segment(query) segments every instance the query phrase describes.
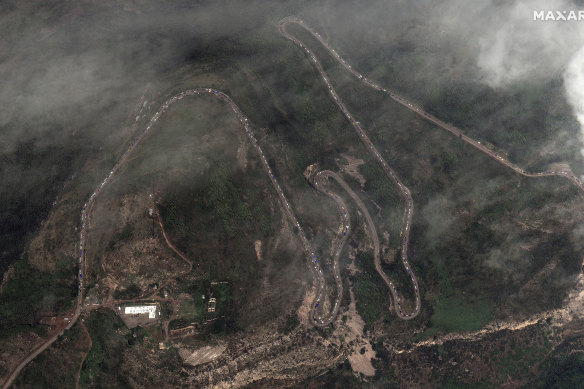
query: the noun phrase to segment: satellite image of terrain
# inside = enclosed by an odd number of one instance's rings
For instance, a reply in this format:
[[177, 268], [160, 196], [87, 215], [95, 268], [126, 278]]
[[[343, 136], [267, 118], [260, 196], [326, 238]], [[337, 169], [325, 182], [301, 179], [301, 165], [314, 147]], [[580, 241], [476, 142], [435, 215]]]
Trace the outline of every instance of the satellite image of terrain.
[[0, 4], [0, 388], [584, 388], [584, 1], [578, 0], [116, 0], [4, 0]]

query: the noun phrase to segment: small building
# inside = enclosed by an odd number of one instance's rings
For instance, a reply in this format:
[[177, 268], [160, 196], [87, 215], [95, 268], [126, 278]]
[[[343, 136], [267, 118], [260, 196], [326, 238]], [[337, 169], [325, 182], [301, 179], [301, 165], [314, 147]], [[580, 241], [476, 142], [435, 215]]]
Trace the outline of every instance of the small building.
[[214, 298], [210, 298], [208, 304], [208, 312], [215, 312], [216, 303], [216, 299], [213, 297]]
[[156, 318], [157, 306], [153, 305], [149, 305], [147, 306], [126, 306], [124, 312], [127, 315], [137, 315], [144, 314], [148, 313], [149, 317], [149, 319], [153, 319]]

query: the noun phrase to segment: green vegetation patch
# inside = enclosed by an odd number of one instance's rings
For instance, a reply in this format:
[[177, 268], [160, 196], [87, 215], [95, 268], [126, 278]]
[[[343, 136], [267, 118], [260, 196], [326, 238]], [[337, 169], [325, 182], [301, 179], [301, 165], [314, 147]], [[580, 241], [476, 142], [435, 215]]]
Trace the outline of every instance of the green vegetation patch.
[[128, 344], [136, 342], [137, 338], [132, 335], [144, 334], [142, 330], [135, 331], [131, 331], [126, 328], [123, 323], [113, 312], [104, 310], [98, 310], [85, 320], [85, 324], [91, 336], [92, 342], [92, 347], [89, 352], [82, 368], [79, 382], [81, 387], [93, 386], [100, 387], [127, 387], [118, 369], [122, 361], [123, 353]]
[[215, 312], [208, 312], [207, 306], [205, 306], [205, 313], [208, 318], [211, 318], [225, 315], [228, 311], [229, 295], [229, 283], [216, 283], [211, 285], [209, 291], [209, 295], [206, 300], [207, 304], [210, 298], [215, 298]]
[[459, 382], [449, 376], [442, 384], [442, 389], [489, 389], [497, 387], [491, 383], [485, 382], [477, 382], [467, 383]]
[[298, 317], [299, 316], [295, 313], [291, 313], [293, 314], [288, 314], [284, 323], [280, 328], [280, 332], [287, 334], [291, 333], [299, 324], [300, 323]]
[[490, 301], [483, 299], [472, 302], [468, 299], [458, 296], [454, 296], [446, 298], [441, 298], [434, 306], [434, 313], [430, 320], [430, 327], [423, 332], [417, 335], [417, 339], [421, 339], [429, 337], [441, 332], [470, 331], [477, 330], [493, 319], [494, 306]]
[[[32, 268], [24, 258], [14, 264], [12, 276], [7, 280], [0, 295], [0, 337], [4, 338], [30, 329], [34, 322], [35, 312], [40, 309], [46, 309], [59, 314], [72, 308], [72, 300], [77, 294], [76, 270], [74, 266], [58, 266], [54, 274], [45, 273]], [[69, 263], [76, 263], [72, 258]]]
[[382, 280], [378, 277], [373, 265], [373, 254], [369, 251], [365, 253], [358, 253], [357, 258], [358, 264], [363, 266], [364, 271], [357, 274], [354, 278], [353, 290], [355, 295], [357, 311], [365, 322], [365, 330], [370, 329], [375, 321], [382, 318], [389, 321], [389, 311], [388, 306], [389, 302], [386, 290]]
[[27, 365], [17, 377], [14, 383], [15, 387], [42, 388], [73, 388], [76, 386], [77, 376], [82, 361], [86, 354], [89, 344], [89, 340], [79, 324], [76, 324], [47, 349]]
[[519, 378], [524, 377], [529, 373], [531, 368], [538, 362], [542, 360], [551, 348], [551, 342], [544, 336], [529, 341], [529, 344], [522, 344], [518, 342], [511, 336], [509, 346], [501, 356], [497, 363], [498, 369], [502, 377], [506, 377]]
[[191, 298], [181, 298], [178, 303], [179, 303], [178, 312], [178, 317], [188, 320], [197, 321], [201, 321], [205, 315], [203, 315], [204, 309], [204, 301], [200, 292], [194, 292]]
[[160, 325], [158, 324], [150, 326], [146, 329], [142, 327], [136, 327], [136, 332], [140, 334], [143, 337], [148, 340], [151, 345], [158, 346], [158, 342], [164, 340], [163, 332]]
[[580, 352], [568, 355], [558, 356], [546, 362], [542, 365], [543, 374], [531, 384], [524, 388], [559, 389], [568, 389], [580, 387], [584, 381], [584, 354]]

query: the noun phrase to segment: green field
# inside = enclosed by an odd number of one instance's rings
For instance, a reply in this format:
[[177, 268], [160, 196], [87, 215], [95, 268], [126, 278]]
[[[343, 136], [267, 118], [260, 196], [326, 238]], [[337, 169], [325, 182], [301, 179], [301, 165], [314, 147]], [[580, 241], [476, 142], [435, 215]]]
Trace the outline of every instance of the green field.
[[[92, 385], [125, 387], [126, 385], [118, 369], [119, 365], [122, 360], [122, 353], [132, 339], [132, 332], [126, 328], [119, 318], [113, 312], [106, 310], [101, 310], [93, 313], [85, 322], [92, 340], [92, 347], [87, 355], [82, 367], [79, 383], [80, 387], [87, 387]], [[140, 334], [143, 330], [138, 330], [134, 333]]]
[[201, 321], [204, 317], [204, 312], [205, 308], [204, 304], [205, 302], [202, 298], [203, 293], [199, 292], [194, 292], [192, 297], [179, 300], [181, 305], [178, 311], [177, 316], [181, 318], [186, 320]]
[[365, 253], [361, 253], [357, 256], [356, 262], [364, 271], [357, 274], [354, 278], [354, 282], [353, 291], [355, 296], [357, 311], [366, 324], [364, 331], [373, 329], [373, 324], [380, 319], [390, 320], [389, 303], [388, 298], [389, 294], [389, 290], [374, 270], [373, 261], [373, 256], [371, 252]]
[[493, 313], [494, 309], [492, 303], [486, 300], [471, 302], [467, 299], [459, 296], [453, 296], [448, 298], [441, 298], [437, 303], [433, 305], [435, 312], [431, 317], [429, 327], [424, 331], [416, 335], [417, 340], [428, 338], [438, 333], [447, 332], [458, 332], [478, 330], [493, 319]]

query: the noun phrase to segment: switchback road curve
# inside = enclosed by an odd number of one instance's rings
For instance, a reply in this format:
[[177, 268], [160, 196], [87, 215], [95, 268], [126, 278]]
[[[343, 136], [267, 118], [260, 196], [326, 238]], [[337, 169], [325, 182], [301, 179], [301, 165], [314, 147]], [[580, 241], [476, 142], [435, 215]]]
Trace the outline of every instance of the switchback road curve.
[[[410, 319], [411, 314], [403, 313], [401, 306], [401, 299], [394, 284], [382, 269], [380, 259], [380, 247], [378, 235], [372, 218], [365, 205], [355, 192], [351, 188], [338, 174], [331, 171], [326, 170], [318, 173], [317, 175], [320, 180], [328, 178], [333, 178], [352, 199], [361, 211], [368, 227], [373, 244], [374, 263], [376, 270], [388, 287], [395, 302], [396, 310], [396, 314], [403, 319]], [[416, 280], [414, 277], [413, 280], [414, 291], [418, 293], [418, 285]], [[406, 260], [403, 264], [406, 270], [409, 272], [409, 265]], [[345, 207], [343, 211], [347, 208]]]
[[[78, 243], [78, 263], [79, 267], [78, 282], [78, 294], [74, 312], [65, 328], [52, 336], [31, 351], [10, 374], [4, 383], [3, 388], [8, 388], [22, 369], [27, 364], [58, 339], [65, 329], [70, 329], [76, 322], [81, 314], [84, 289], [84, 278], [86, 271], [86, 258], [87, 232], [90, 226], [90, 214], [96, 198], [106, 185], [111, 181], [113, 176], [127, 160], [135, 148], [143, 139], [166, 110], [174, 103], [188, 96], [201, 95], [213, 96], [226, 103], [235, 114], [261, 161], [267, 175], [277, 193], [288, 220], [296, 229], [308, 261], [308, 265], [312, 273], [317, 296], [321, 296], [324, 285], [324, 279], [320, 265], [317, 260], [314, 251], [292, 209], [251, 129], [248, 119], [228, 95], [218, 90], [210, 88], [195, 88], [180, 93], [167, 100], [153, 116], [146, 127], [131, 142], [128, 148], [103, 180], [96, 188], [82, 208], [80, 220], [80, 233]], [[334, 320], [338, 307], [325, 319], [314, 319], [313, 324], [317, 326], [325, 326]], [[337, 304], [342, 294], [342, 288], [338, 292]]]
[[[235, 114], [261, 161], [263, 168], [277, 193], [288, 220], [296, 229], [309, 263], [309, 267], [313, 275], [314, 283], [317, 287], [317, 295], [321, 293], [324, 286], [324, 281], [320, 264], [315, 259], [314, 251], [291, 207], [276, 177], [255, 137], [249, 124], [249, 120], [229, 96], [221, 91], [210, 88], [196, 88], [179, 93], [166, 101], [154, 115], [148, 124], [134, 140], [132, 140], [129, 147], [109, 173], [92, 194], [88, 202], [84, 205], [81, 217], [81, 231], [79, 243], [79, 257], [80, 269], [84, 269], [85, 262], [86, 231], [89, 221], [89, 214], [95, 199], [102, 189], [125, 162], [136, 146], [144, 137], [170, 105], [188, 96], [201, 95], [213, 96], [226, 103]], [[79, 284], [80, 296], [83, 289], [83, 279], [80, 271]], [[81, 298], [78, 298], [78, 310], [80, 306]], [[74, 320], [78, 319], [78, 311]]]
[[486, 154], [493, 159], [520, 174], [527, 177], [535, 177], [556, 176], [563, 177], [571, 181], [584, 193], [584, 185], [572, 172], [560, 171], [528, 172], [507, 160], [504, 156], [500, 155], [483, 145], [478, 141], [467, 136], [458, 128], [441, 120], [427, 112], [417, 105], [389, 89], [383, 87], [371, 80], [365, 77], [349, 65], [313, 28], [300, 19], [295, 17], [288, 17], [283, 19], [279, 23], [279, 30], [282, 35], [296, 44], [305, 50], [328, 86], [329, 90], [335, 101], [341, 108], [345, 114], [345, 112], [339, 104], [340, 100], [329, 81], [320, 64], [312, 52], [300, 41], [285, 31], [285, 26], [292, 23], [300, 25], [322, 44], [329, 53], [347, 70], [363, 83], [368, 86], [378, 91], [381, 91], [406, 108], [441, 128], [458, 137], [466, 143], [472, 146]]
[[349, 235], [350, 229], [350, 216], [346, 205], [341, 197], [325, 188], [327, 178], [333, 176], [333, 172], [324, 170], [314, 175], [311, 180], [313, 187], [322, 194], [332, 199], [337, 204], [337, 208], [341, 219], [341, 223], [338, 232], [338, 237], [332, 241], [332, 247], [333, 276], [337, 287], [337, 291], [335, 301], [327, 319], [323, 320], [320, 314], [320, 304], [322, 297], [323, 288], [319, 289], [311, 309], [311, 317], [315, 325], [320, 326], [324, 326], [334, 321], [339, 310], [343, 292], [342, 280], [340, 276], [339, 261], [340, 255]]
[[[393, 91], [383, 87], [365, 77], [349, 65], [313, 28], [297, 17], [287, 17], [279, 21], [278, 26], [279, 31], [284, 37], [303, 49], [322, 78], [332, 98], [356, 131], [359, 137], [367, 149], [376, 158], [391, 181], [398, 186], [406, 207], [402, 224], [401, 243], [402, 261], [405, 265], [414, 287], [416, 296], [415, 309], [409, 314], [400, 313], [399, 301], [394, 293], [394, 288], [390, 288], [397, 302], [396, 309], [400, 318], [409, 319], [416, 317], [420, 310], [420, 299], [417, 281], [407, 261], [407, 250], [409, 239], [409, 234], [413, 212], [413, 202], [408, 188], [404, 186], [379, 153], [364, 132], [359, 123], [353, 117], [336, 92], [315, 55], [304, 43], [286, 31], [286, 25], [291, 24], [297, 24], [303, 28], [322, 44], [327, 51], [348, 71], [364, 84], [376, 90], [384, 93], [403, 106], [484, 153], [491, 158], [525, 177], [545, 177], [556, 176], [566, 178], [579, 188], [582, 195], [584, 191], [584, 184], [570, 171], [551, 170], [543, 172], [528, 172], [508, 160], [503, 156], [489, 149], [480, 142], [465, 135], [460, 129], [437, 118]], [[387, 284], [387, 275], [380, 273], [380, 267], [377, 271]]]
[[[408, 246], [414, 208], [413, 200], [410, 191], [401, 181], [375, 147], [338, 95], [332, 85], [317, 58], [307, 46], [299, 40], [287, 32], [285, 28], [287, 24], [294, 23], [299, 24], [318, 38], [315, 32], [301, 20], [293, 17], [289, 17], [281, 20], [278, 24], [280, 33], [286, 38], [304, 50], [318, 71], [334, 101], [355, 130], [358, 136], [368, 150], [380, 164], [386, 175], [394, 184], [398, 189], [405, 207], [402, 223], [401, 240], [401, 259], [414, 286], [415, 298], [415, 306], [412, 312], [406, 314], [401, 311], [400, 301], [398, 300], [395, 305], [398, 316], [403, 319], [411, 319], [415, 317], [419, 314], [421, 306], [419, 290], [416, 278], [408, 261]], [[388, 277], [381, 271], [380, 275], [384, 280]], [[334, 50], [325, 45], [333, 54]], [[319, 38], [319, 41], [325, 44], [323, 40]]]

